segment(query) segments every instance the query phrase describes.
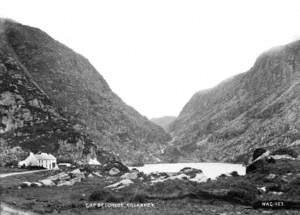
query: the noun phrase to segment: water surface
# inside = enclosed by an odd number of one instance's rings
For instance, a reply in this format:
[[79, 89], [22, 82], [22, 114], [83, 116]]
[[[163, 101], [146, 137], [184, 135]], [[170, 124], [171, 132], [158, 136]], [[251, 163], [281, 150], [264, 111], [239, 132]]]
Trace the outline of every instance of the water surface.
[[220, 175], [223, 174], [228, 174], [232, 172], [233, 171], [235, 171], [239, 173], [239, 175], [245, 175], [246, 169], [242, 164], [220, 163], [206, 163], [202, 162], [204, 163], [171, 163], [149, 164], [145, 164], [144, 166], [140, 167], [130, 167], [132, 168], [136, 168], [140, 171], [142, 171], [147, 174], [149, 173], [156, 172], [177, 172], [181, 170], [182, 168], [186, 167], [190, 167], [198, 169], [201, 169], [205, 175], [209, 178], [214, 179]]

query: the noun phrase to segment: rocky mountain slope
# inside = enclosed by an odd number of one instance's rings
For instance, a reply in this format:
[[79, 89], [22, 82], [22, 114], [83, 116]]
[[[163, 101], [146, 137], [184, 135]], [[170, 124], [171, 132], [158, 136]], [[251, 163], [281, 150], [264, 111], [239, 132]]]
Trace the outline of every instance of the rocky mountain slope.
[[[264, 147], [272, 150], [281, 147], [288, 147], [293, 148], [299, 151], [300, 147], [300, 120], [299, 116], [300, 112], [300, 40], [287, 45], [269, 50], [258, 57], [254, 65], [248, 72], [237, 75], [221, 83], [214, 88], [196, 93], [184, 107], [179, 116], [170, 127], [170, 131], [174, 138], [173, 144], [173, 148], [166, 151], [172, 159], [187, 160], [211, 160], [215, 161], [236, 160], [258, 147]], [[173, 152], [177, 152], [175, 156]]]
[[[62, 145], [60, 137], [53, 134], [54, 139], [50, 141], [44, 141], [35, 138], [36, 134], [45, 135], [46, 130], [53, 133], [57, 130], [63, 131], [69, 127], [75, 132], [88, 135], [97, 147], [114, 152], [124, 161], [133, 161], [141, 154], [146, 154], [144, 161], [155, 161], [164, 144], [170, 137], [161, 127], [157, 126], [141, 115], [131, 107], [125, 104], [110, 88], [105, 80], [85, 58], [52, 38], [41, 30], [10, 21], [2, 20], [1, 25], [1, 49], [3, 65], [7, 67], [2, 70], [1, 75], [6, 75], [13, 85], [18, 82], [20, 89], [15, 96], [14, 88], [6, 88], [7, 82], [1, 78], [1, 99], [7, 101], [7, 97], [17, 102], [17, 96], [21, 97], [18, 101], [26, 104], [33, 99], [32, 106], [37, 115], [43, 119], [43, 126], [36, 128], [24, 124], [20, 135], [28, 134], [26, 144], [33, 148], [41, 143], [45, 144], [42, 149], [50, 148], [54, 150], [60, 149]], [[1, 136], [5, 135], [4, 140], [12, 139], [9, 144], [25, 146], [23, 142], [18, 139], [18, 129], [11, 126], [10, 130], [5, 124]], [[44, 105], [52, 106], [48, 112], [41, 112], [40, 101]], [[6, 65], [4, 61], [12, 61], [14, 65], [18, 65], [19, 69]], [[28, 87], [23, 83], [19, 82], [19, 78], [28, 82]], [[30, 116], [36, 114], [31, 110], [27, 108]], [[52, 121], [57, 121], [58, 128], [52, 125]], [[31, 124], [34, 123], [32, 118], [26, 120]], [[17, 78], [13, 77], [13, 72], [18, 73]], [[0, 111], [5, 112], [6, 107], [2, 107]], [[2, 123], [7, 119], [2, 115]], [[71, 138], [67, 132], [65, 138]], [[42, 98], [37, 97], [40, 93]], [[27, 121], [22, 118], [22, 122]], [[36, 106], [40, 107], [38, 111]]]
[[177, 118], [173, 116], [163, 116], [165, 117], [153, 118], [151, 120], [152, 122], [158, 125], [163, 128], [164, 128], [164, 130], [168, 132], [169, 128], [169, 125]]

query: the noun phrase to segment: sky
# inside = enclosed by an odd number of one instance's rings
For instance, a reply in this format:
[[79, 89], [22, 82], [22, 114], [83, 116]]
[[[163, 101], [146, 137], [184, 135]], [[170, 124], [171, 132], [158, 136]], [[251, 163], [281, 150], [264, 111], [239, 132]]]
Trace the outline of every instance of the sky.
[[177, 116], [183, 107], [197, 91], [213, 87], [225, 79], [239, 73], [246, 72], [254, 63], [256, 58], [263, 52], [275, 46], [282, 45], [300, 38], [300, 1], [294, 0], [190, 0], [106, 0], [0, 0], [0, 16], [13, 19], [24, 24], [40, 28], [51, 36], [89, 59], [113, 90], [128, 104], [148, 118], [170, 115]]

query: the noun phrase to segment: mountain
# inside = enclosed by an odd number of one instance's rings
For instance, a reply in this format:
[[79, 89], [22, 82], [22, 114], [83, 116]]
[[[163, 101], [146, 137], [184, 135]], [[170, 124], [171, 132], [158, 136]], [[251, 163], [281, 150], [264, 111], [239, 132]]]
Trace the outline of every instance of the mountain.
[[165, 117], [152, 118], [151, 121], [156, 124], [163, 128], [164, 128], [165, 131], [168, 131], [169, 127], [169, 125], [177, 118], [173, 116], [163, 116]]
[[[2, 61], [11, 61], [21, 69], [18, 70], [6, 65], [6, 73], [2, 72], [8, 79], [12, 79], [13, 83], [19, 81], [12, 78], [12, 70], [17, 72], [21, 79], [26, 79], [31, 87], [25, 87], [20, 83], [18, 94], [23, 98], [26, 105], [28, 99], [34, 99], [36, 96], [31, 89], [35, 89], [34, 91], [39, 94], [43, 94], [43, 104], [46, 103], [51, 106], [51, 112], [66, 120], [66, 123], [75, 131], [81, 134], [88, 136], [93, 143], [97, 147], [114, 153], [126, 162], [130, 162], [134, 161], [143, 153], [145, 162], [152, 162], [157, 161], [165, 142], [169, 140], [170, 136], [160, 127], [151, 122], [131, 107], [127, 105], [112, 91], [107, 83], [104, 79], [89, 62], [88, 60], [54, 39], [39, 29], [20, 24], [12, 21], [1, 20], [1, 45], [0, 49], [3, 58]], [[44, 126], [40, 131], [24, 124], [21, 128], [34, 138], [25, 144], [31, 147], [44, 143], [46, 148], [50, 148], [55, 146], [59, 151], [62, 142], [59, 136], [54, 140], [44, 142], [38, 139], [34, 140], [36, 132], [40, 132], [41, 137], [45, 135]], [[24, 144], [18, 140], [17, 135], [18, 129], [12, 127], [8, 132], [7, 127], [3, 130], [5, 135], [13, 140], [13, 145], [19, 145], [24, 146]], [[50, 123], [47, 129], [52, 133], [57, 128], [49, 122], [53, 117], [48, 116], [48, 113], [41, 113], [39, 110], [38, 114], [44, 119], [44, 123]], [[15, 93], [12, 88], [6, 89], [4, 86], [0, 93]], [[68, 128], [65, 124], [62, 124], [59, 129]], [[1, 86], [7, 83], [2, 81]], [[34, 113], [29, 109], [30, 115]], [[66, 138], [70, 138], [66, 133]], [[22, 94], [26, 92], [26, 96]]]
[[[242, 158], [251, 151], [259, 147], [265, 147], [272, 150], [282, 147], [293, 148], [299, 151], [300, 147], [300, 62], [300, 40], [292, 43], [266, 51], [258, 57], [252, 68], [248, 71], [224, 81], [214, 88], [202, 91], [196, 93], [184, 107], [178, 117], [170, 126], [170, 131], [173, 136], [172, 149], [168, 148], [167, 153], [170, 159], [175, 160], [232, 161], [236, 161]], [[172, 154], [174, 151], [176, 155]]]

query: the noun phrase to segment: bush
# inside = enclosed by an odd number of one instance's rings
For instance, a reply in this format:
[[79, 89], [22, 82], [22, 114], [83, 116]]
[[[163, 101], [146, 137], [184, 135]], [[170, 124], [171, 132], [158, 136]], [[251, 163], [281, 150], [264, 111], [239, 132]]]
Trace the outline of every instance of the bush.
[[266, 152], [267, 150], [263, 148], [258, 148], [256, 149], [255, 149], [253, 153], [252, 160], [253, 161], [260, 156]]
[[286, 185], [283, 186], [284, 193], [285, 192], [287, 192], [288, 197], [294, 199], [300, 199], [300, 177], [298, 177], [296, 178], [291, 181]]
[[104, 189], [100, 189], [102, 190], [95, 191], [90, 195], [89, 200], [92, 201], [97, 201], [114, 202], [119, 202], [123, 201], [123, 200], [122, 196], [116, 194], [111, 192], [111, 191]]
[[281, 148], [277, 150], [272, 153], [272, 155], [289, 155], [294, 158], [297, 158], [298, 156], [297, 152], [292, 149], [286, 148]]
[[233, 171], [229, 174], [234, 177], [240, 176], [239, 175], [237, 171]]
[[16, 160], [5, 163], [5, 167], [17, 167], [18, 165], [18, 161], [14, 161]]
[[107, 197], [105, 200], [107, 202], [112, 202], [116, 203], [124, 201], [123, 197], [119, 195], [112, 193], [111, 192], [112, 195]]
[[143, 191], [138, 191], [134, 193], [130, 200], [131, 202], [135, 202], [142, 203], [146, 202], [148, 195]]
[[28, 166], [24, 168], [27, 168], [25, 169], [32, 170], [40, 170], [47, 169], [41, 166]]
[[89, 200], [92, 201], [102, 201], [112, 196], [112, 193], [110, 191], [102, 189], [103, 190], [99, 190], [95, 191], [90, 195]]
[[242, 188], [234, 188], [229, 191], [226, 199], [231, 202], [234, 202], [242, 204], [248, 205], [252, 204], [255, 199], [256, 201], [256, 192], [248, 192], [250, 191]]

